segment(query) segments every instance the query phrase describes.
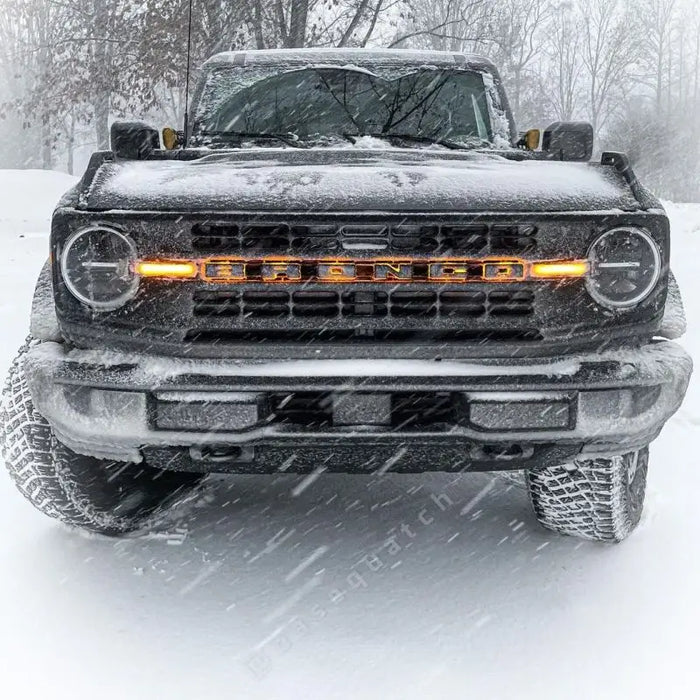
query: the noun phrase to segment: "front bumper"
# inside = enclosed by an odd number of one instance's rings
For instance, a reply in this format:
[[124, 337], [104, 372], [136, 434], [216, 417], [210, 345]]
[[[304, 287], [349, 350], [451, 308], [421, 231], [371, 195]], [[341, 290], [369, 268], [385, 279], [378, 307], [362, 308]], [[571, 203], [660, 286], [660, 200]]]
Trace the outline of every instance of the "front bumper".
[[269, 362], [183, 359], [74, 350], [46, 341], [28, 352], [25, 368], [36, 408], [51, 424], [58, 438], [74, 451], [99, 458], [138, 462], [144, 459], [166, 468], [237, 472], [331, 470], [461, 471], [468, 469], [510, 469], [560, 463], [581, 455], [608, 455], [639, 449], [653, 440], [682, 403], [692, 372], [692, 359], [675, 343], [659, 342], [640, 348], [545, 361], [514, 361], [336, 360]]

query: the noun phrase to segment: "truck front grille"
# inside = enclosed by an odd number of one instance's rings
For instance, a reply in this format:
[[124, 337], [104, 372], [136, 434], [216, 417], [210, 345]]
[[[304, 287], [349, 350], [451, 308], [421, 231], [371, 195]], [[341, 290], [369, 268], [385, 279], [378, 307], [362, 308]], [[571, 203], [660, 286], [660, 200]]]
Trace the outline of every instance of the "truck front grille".
[[[465, 283], [429, 284], [426, 280], [393, 285], [362, 278], [351, 284], [322, 282], [305, 273], [303, 264], [300, 280], [267, 285], [255, 276], [237, 284], [212, 278], [192, 291], [191, 322], [182, 339], [187, 343], [201, 345], [272, 343], [445, 343], [534, 342], [542, 339], [537, 318], [536, 292], [522, 285], [484, 284], [482, 280]], [[421, 261], [451, 258], [482, 260], [492, 256], [529, 257], [537, 254], [540, 228], [531, 222], [434, 220], [417, 218], [325, 217], [311, 218], [293, 216], [272, 220], [199, 221], [190, 227], [191, 251], [197, 256], [215, 261], [236, 258], [261, 262], [279, 256], [292, 256], [306, 262], [325, 258], [357, 260], [358, 270], [364, 262], [395, 256]]]

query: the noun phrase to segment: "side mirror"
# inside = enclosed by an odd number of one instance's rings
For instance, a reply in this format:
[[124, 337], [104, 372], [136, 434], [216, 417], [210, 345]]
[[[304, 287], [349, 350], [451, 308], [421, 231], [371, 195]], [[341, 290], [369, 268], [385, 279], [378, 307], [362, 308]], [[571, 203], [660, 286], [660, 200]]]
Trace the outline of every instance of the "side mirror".
[[594, 131], [592, 125], [584, 122], [556, 122], [548, 127], [545, 131], [542, 138], [542, 150], [550, 155], [554, 160], [582, 162], [592, 159], [594, 144]]
[[132, 160], [143, 160], [149, 157], [153, 151], [160, 149], [160, 138], [157, 130], [142, 122], [115, 122], [111, 128], [111, 149], [117, 158]]

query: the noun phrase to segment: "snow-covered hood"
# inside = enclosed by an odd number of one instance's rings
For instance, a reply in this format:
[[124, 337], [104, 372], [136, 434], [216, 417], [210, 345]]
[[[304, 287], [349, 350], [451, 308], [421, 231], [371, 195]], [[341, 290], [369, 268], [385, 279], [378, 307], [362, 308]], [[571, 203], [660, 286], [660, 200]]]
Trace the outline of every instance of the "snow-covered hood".
[[81, 207], [92, 210], [178, 211], [393, 212], [549, 212], [637, 210], [641, 207], [623, 178], [614, 168], [588, 164], [508, 160], [499, 156], [475, 153], [457, 153], [434, 150], [257, 149], [234, 153], [214, 154], [193, 161], [165, 160], [108, 162], [102, 165], [81, 197]]

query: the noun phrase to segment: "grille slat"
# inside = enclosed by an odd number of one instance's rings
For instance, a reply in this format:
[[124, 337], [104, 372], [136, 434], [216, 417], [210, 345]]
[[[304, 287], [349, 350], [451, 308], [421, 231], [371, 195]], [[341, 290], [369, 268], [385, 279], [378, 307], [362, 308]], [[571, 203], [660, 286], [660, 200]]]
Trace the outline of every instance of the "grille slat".
[[496, 226], [492, 227], [490, 237], [490, 247], [492, 253], [531, 253], [536, 247], [536, 227], [526, 225], [524, 226]]
[[239, 292], [198, 291], [194, 295], [193, 315], [196, 317], [214, 317], [218, 316], [229, 317], [236, 317], [240, 315], [241, 311], [241, 296]]
[[242, 293], [242, 312], [244, 317], [269, 318], [277, 317], [276, 318], [286, 317], [290, 314], [289, 294], [284, 291], [250, 291]]
[[490, 315], [497, 316], [526, 316], [534, 313], [534, 293], [526, 291], [519, 291], [514, 293], [502, 292], [491, 292], [488, 297], [488, 302], [489, 306], [488, 311]]
[[440, 296], [441, 311], [443, 315], [450, 317], [471, 317], [473, 318], [483, 316], [486, 312], [486, 294], [482, 292], [455, 291], [453, 292], [443, 292]]
[[248, 319], [273, 317], [326, 318], [354, 317], [383, 318], [389, 316], [397, 318], [476, 318], [485, 316], [504, 317], [528, 316], [534, 314], [535, 294], [529, 291], [505, 291], [489, 292], [453, 290], [437, 292], [429, 291], [357, 291], [341, 293], [322, 290], [287, 292], [289, 291], [251, 291], [242, 293], [227, 291], [197, 291], [194, 295], [194, 317], [216, 316], [235, 317], [241, 315]]
[[337, 292], [311, 291], [304, 291], [302, 292], [294, 292], [291, 297], [292, 301], [292, 315], [299, 317], [310, 317], [329, 318], [336, 317], [339, 312], [339, 295]]
[[418, 317], [431, 318], [436, 316], [438, 311], [437, 303], [438, 297], [437, 293], [428, 291], [424, 292], [399, 291], [390, 294], [390, 311], [391, 315], [398, 318], [407, 317]]

